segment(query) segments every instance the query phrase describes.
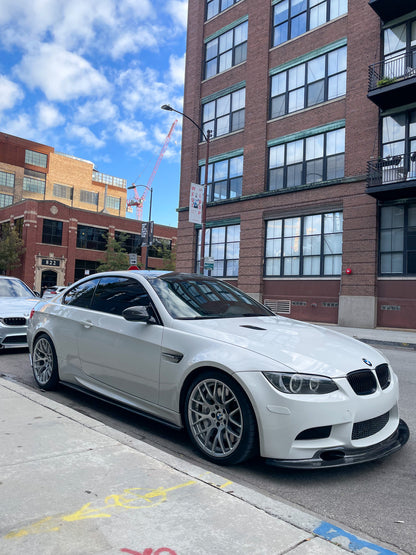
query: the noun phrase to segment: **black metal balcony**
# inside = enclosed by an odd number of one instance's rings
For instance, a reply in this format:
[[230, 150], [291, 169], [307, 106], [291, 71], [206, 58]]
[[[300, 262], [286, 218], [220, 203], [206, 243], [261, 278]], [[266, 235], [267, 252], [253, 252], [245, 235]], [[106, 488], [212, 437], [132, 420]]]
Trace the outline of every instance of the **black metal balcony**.
[[416, 196], [416, 152], [409, 154], [400, 154], [396, 155], [369, 161], [367, 164], [368, 168], [367, 175], [367, 184], [366, 193], [376, 198], [384, 200], [392, 200], [400, 198], [411, 197]]
[[369, 4], [381, 19], [385, 22], [395, 19], [404, 15], [414, 10], [415, 9], [414, 0], [370, 0]]
[[384, 110], [409, 103], [416, 93], [416, 52], [412, 51], [390, 59], [378, 62], [369, 66], [369, 79], [368, 98]]

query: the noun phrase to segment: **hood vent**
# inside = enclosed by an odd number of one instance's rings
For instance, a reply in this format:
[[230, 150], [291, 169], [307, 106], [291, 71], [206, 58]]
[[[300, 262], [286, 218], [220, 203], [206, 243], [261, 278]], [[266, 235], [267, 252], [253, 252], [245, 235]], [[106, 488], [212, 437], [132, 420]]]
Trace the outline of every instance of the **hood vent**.
[[241, 325], [240, 327], [256, 330], [261, 331], [267, 331], [265, 330], [267, 329], [252, 325]]
[[289, 300], [275, 300], [265, 299], [263, 304], [273, 312], [277, 314], [290, 314], [291, 312], [291, 301]]

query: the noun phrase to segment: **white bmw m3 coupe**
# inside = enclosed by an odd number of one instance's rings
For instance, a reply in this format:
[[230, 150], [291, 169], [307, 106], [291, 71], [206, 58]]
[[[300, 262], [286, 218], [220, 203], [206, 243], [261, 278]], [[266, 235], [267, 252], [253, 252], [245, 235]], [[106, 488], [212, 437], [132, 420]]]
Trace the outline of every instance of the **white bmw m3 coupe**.
[[399, 395], [398, 380], [389, 363], [380, 352], [361, 342], [327, 329], [278, 316], [243, 292], [223, 281], [199, 275], [170, 272], [121, 271], [96, 274], [76, 282], [55, 300], [40, 301], [32, 312], [28, 328], [28, 341], [35, 380], [42, 389], [51, 389], [62, 383], [117, 403], [178, 428], [185, 427], [196, 449], [209, 460], [219, 464], [236, 464], [256, 455], [272, 460], [274, 464], [296, 468], [315, 468], [353, 464], [382, 458], [400, 449], [408, 440], [409, 428], [399, 417], [398, 401]]

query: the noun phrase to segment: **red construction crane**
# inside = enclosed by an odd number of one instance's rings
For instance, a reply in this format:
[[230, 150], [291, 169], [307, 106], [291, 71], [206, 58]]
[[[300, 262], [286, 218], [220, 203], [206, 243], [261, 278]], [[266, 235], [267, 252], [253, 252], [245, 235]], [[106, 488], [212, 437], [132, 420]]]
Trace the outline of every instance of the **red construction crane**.
[[136, 215], [138, 220], [142, 220], [142, 213], [143, 209], [144, 201], [146, 197], [147, 191], [151, 189], [151, 185], [156, 174], [169, 142], [174, 129], [178, 121], [179, 120], [175, 120], [172, 125], [168, 134], [166, 137], [158, 158], [142, 195], [138, 195], [137, 188], [133, 182], [132, 186], [134, 190], [135, 199], [127, 201], [127, 206], [136, 206]]

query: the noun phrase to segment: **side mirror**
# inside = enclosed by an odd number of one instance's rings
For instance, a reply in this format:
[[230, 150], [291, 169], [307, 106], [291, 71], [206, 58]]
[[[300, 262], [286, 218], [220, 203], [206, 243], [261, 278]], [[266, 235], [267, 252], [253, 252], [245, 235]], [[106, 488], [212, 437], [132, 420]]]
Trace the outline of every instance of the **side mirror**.
[[152, 309], [149, 304], [149, 306], [137, 306], [129, 307], [123, 310], [122, 315], [127, 321], [142, 322], [150, 323], [150, 320], [153, 319], [153, 313]]

